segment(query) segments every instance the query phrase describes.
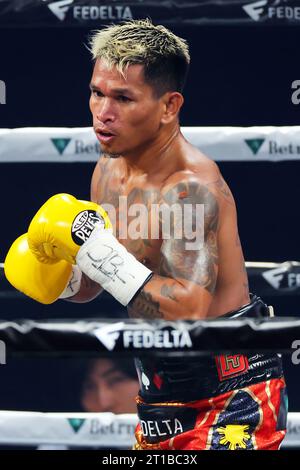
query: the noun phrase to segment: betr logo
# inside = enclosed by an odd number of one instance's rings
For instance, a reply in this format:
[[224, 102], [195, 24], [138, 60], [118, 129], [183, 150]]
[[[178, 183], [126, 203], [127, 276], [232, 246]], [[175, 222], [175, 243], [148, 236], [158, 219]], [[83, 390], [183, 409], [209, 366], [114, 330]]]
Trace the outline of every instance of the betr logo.
[[2, 80], [0, 80], [0, 104], [6, 104], [6, 85], [4, 81]]

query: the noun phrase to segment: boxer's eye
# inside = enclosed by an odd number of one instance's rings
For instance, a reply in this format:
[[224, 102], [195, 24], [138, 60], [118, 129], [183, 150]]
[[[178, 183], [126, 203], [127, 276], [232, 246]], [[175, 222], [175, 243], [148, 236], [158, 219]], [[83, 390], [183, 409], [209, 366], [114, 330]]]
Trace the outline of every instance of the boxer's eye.
[[122, 95], [118, 95], [117, 98], [117, 100], [123, 102], [128, 102], [132, 100], [126, 96]]
[[97, 97], [103, 97], [103, 95], [100, 91], [94, 90], [92, 90], [92, 94]]

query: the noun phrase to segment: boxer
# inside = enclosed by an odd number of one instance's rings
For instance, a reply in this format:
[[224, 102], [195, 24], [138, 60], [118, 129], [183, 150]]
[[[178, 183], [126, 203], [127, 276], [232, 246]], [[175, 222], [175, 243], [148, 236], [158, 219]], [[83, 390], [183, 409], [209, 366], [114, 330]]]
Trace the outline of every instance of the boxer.
[[[269, 312], [263, 301], [254, 296], [250, 298], [242, 248], [238, 234], [236, 209], [234, 199], [216, 164], [187, 142], [180, 130], [179, 115], [184, 99], [182, 94], [190, 62], [188, 44], [163, 26], [155, 26], [148, 20], [135, 20], [96, 32], [90, 40], [94, 66], [90, 86], [91, 91], [90, 104], [94, 129], [103, 153], [94, 170], [91, 185], [91, 202], [78, 200], [67, 193], [54, 196], [45, 203], [32, 220], [27, 233], [17, 240], [9, 251], [5, 264], [6, 275], [14, 286], [39, 301], [49, 303], [61, 298], [79, 302], [89, 301], [105, 290], [127, 308], [130, 316], [138, 318], [174, 320], [215, 318], [221, 316], [267, 316]], [[136, 359], [141, 390], [137, 402], [140, 421], [136, 434], [138, 449], [265, 449], [278, 448], [286, 432], [286, 393], [280, 357], [276, 354], [265, 356], [255, 354], [249, 355], [217, 356], [212, 353], [211, 358], [156, 360]]]

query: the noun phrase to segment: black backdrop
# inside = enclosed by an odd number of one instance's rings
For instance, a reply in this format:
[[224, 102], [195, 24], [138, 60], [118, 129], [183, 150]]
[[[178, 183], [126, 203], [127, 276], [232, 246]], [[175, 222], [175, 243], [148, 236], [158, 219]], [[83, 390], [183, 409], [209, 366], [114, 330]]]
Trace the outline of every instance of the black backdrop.
[[[291, 82], [300, 78], [298, 48], [300, 32], [298, 27], [260, 26], [243, 27], [193, 27], [173, 28], [174, 32], [189, 40], [191, 48], [192, 64], [185, 94], [185, 105], [181, 115], [181, 125], [186, 126], [204, 126], [299, 125], [300, 107], [291, 103]], [[88, 87], [91, 71], [89, 54], [84, 45], [87, 41], [88, 31], [83, 29], [3, 29], [0, 33], [0, 78], [7, 84], [7, 105], [0, 105], [0, 127], [55, 126], [89, 126], [91, 122], [88, 107]], [[266, 162], [220, 163], [220, 167], [235, 196], [238, 208], [240, 232], [246, 260], [269, 261], [299, 260], [299, 216], [298, 212], [300, 161], [276, 163]], [[49, 196], [57, 192], [69, 192], [81, 198], [88, 198], [90, 179], [94, 165], [90, 163], [63, 164], [0, 164], [0, 198], [1, 202], [0, 257], [1, 262], [11, 242], [20, 234], [24, 232], [33, 213]], [[297, 400], [298, 369], [287, 361], [288, 371], [293, 387], [290, 391], [293, 409]], [[30, 316], [30, 300], [25, 311], [16, 311], [12, 313], [7, 303], [1, 302], [1, 317]], [[279, 304], [279, 314], [285, 314], [285, 306], [289, 305], [293, 314], [300, 313], [297, 298]], [[41, 403], [34, 401], [19, 403], [19, 407], [44, 408]], [[89, 314], [89, 306], [76, 306], [76, 316]], [[2, 406], [12, 407], [11, 401], [3, 401]], [[40, 365], [35, 371], [39, 375], [45, 369]], [[17, 388], [25, 385], [16, 381]], [[62, 408], [68, 404], [59, 401]], [[7, 366], [5, 376], [10, 375]]]
[[[300, 32], [297, 27], [270, 26], [226, 27], [205, 27], [172, 28], [176, 32], [190, 41], [192, 60], [191, 69], [185, 92], [185, 103], [181, 116], [181, 125], [186, 126], [208, 126], [295, 125], [299, 124], [300, 107], [291, 103], [291, 82], [300, 78], [299, 61], [297, 56]], [[90, 57], [86, 48], [88, 29], [50, 29], [0, 29], [0, 78], [7, 84], [7, 105], [0, 105], [0, 127], [53, 126], [89, 126], [91, 122], [88, 107], [88, 87], [91, 71]], [[287, 162], [231, 163], [220, 163], [221, 170], [228, 181], [236, 198], [239, 214], [239, 223], [246, 260], [272, 260], [299, 259], [297, 202], [299, 198], [299, 188], [298, 179], [300, 162]], [[2, 260], [11, 240], [24, 230], [31, 215], [47, 197], [58, 191], [69, 191], [81, 197], [88, 197], [90, 179], [94, 164], [2, 164], [0, 168], [0, 199], [3, 204], [0, 238], [0, 260]]]

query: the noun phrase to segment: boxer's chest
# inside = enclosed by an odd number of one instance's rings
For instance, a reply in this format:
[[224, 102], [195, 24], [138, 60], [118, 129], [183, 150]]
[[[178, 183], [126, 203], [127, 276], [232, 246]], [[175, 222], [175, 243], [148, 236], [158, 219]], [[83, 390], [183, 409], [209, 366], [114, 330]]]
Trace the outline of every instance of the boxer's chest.
[[153, 187], [132, 182], [129, 184], [122, 183], [122, 179], [117, 177], [112, 177], [107, 181], [103, 180], [99, 182], [97, 194], [98, 203], [102, 205], [108, 213], [114, 229], [114, 233], [120, 242], [131, 253], [140, 261], [156, 272], [160, 262], [161, 232], [160, 195], [159, 190]]

